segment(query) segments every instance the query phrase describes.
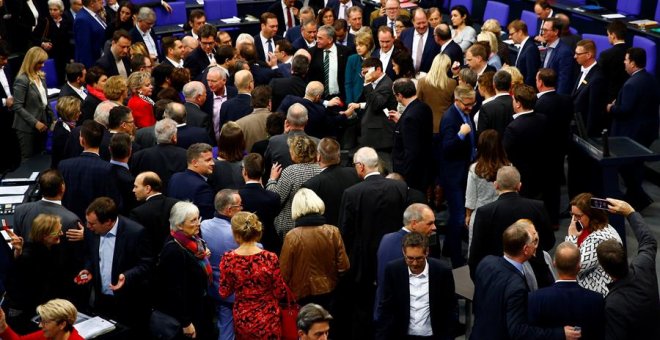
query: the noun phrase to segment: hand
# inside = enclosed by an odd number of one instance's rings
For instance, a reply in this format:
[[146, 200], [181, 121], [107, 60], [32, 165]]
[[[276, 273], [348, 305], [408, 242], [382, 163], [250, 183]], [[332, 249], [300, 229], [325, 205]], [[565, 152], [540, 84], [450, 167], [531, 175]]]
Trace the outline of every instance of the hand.
[[43, 48], [46, 52], [47, 51], [51, 50], [53, 46], [52, 43], [48, 42], [42, 42], [41, 44], [42, 50]]
[[401, 114], [394, 110], [390, 110], [388, 113], [388, 119], [394, 122], [394, 123], [398, 123], [399, 119], [401, 118]]
[[297, 17], [298, 17], [299, 13], [299, 9], [295, 7], [292, 7], [291, 9], [293, 13], [294, 16]]
[[267, 64], [271, 67], [277, 66], [277, 59], [273, 53], [272, 52], [268, 52], [267, 59]]
[[610, 198], [606, 198], [609, 204], [609, 212], [619, 214], [624, 216], [628, 216], [634, 212], [635, 212], [634, 208], [628, 203], [622, 200], [614, 199]]
[[386, 15], [386, 12], [384, 7], [381, 7], [379, 11], [379, 16], [383, 16]]
[[571, 236], [579, 237], [581, 235], [582, 231], [578, 231], [576, 225], [576, 219], [572, 217], [571, 222], [568, 228], [568, 234]]
[[192, 338], [196, 338], [196, 331], [194, 326], [193, 323], [190, 323], [190, 325], [186, 327], [183, 328], [183, 332], [184, 336]]
[[16, 235], [13, 231], [9, 229], [5, 229], [7, 233], [10, 238], [10, 243], [14, 251], [14, 257], [17, 257], [21, 255], [24, 242], [24, 239], [21, 237]]
[[354, 111], [360, 109], [360, 103], [350, 103], [349, 105], [348, 103], [348, 108]]
[[366, 72], [364, 76], [365, 82], [365, 84], [374, 82], [377, 78], [375, 74], [377, 73], [374, 71], [370, 71], [372, 72]]
[[272, 166], [269, 179], [270, 178], [272, 180], [278, 180], [281, 174], [282, 168], [281, 164], [280, 164], [276, 162]]
[[7, 99], [6, 97], [6, 102], [5, 106], [8, 108], [11, 108], [12, 107], [14, 102], [14, 98], [12, 97], [8, 97]]
[[459, 74], [461, 63], [457, 61], [453, 61], [455, 62], [452, 64], [451, 70], [453, 75], [456, 76]]
[[119, 274], [118, 280], [116, 285], [114, 285], [110, 284], [109, 287], [112, 291], [116, 291], [120, 289], [124, 286], [126, 280], [124, 274]]
[[0, 333], [4, 333], [7, 327], [6, 318], [4, 311], [0, 307]]
[[342, 102], [340, 98], [339, 97], [335, 97], [327, 101], [327, 107], [336, 106], [342, 106]]
[[610, 112], [612, 107], [614, 106], [614, 102], [613, 102], [609, 104], [607, 104], [606, 111], [609, 112]]
[[88, 270], [84, 269], [79, 272], [79, 274], [74, 278], [74, 282], [79, 285], [83, 285], [86, 284], [92, 280], [92, 275]]
[[581, 330], [575, 330], [574, 326], [565, 326], [564, 329], [565, 337], [567, 340], [580, 339], [581, 335]]
[[469, 229], [469, 225], [471, 217], [471, 216], [466, 214], [465, 217], [465, 225], [464, 225], [466, 229]]
[[35, 128], [40, 132], [45, 132], [48, 128], [45, 124], [39, 121], [37, 121], [36, 125], [35, 123]]
[[460, 134], [464, 136], [465, 136], [471, 132], [472, 131], [470, 125], [466, 123], [463, 123], [460, 128], [459, 133]]
[[170, 5], [167, 2], [163, 1], [162, 0], [161, 4], [165, 10], [169, 13], [172, 13], [172, 9]]
[[84, 227], [79, 220], [78, 224], [78, 228], [76, 229], [71, 229], [67, 230], [66, 235], [67, 240], [71, 242], [75, 242], [84, 240]]

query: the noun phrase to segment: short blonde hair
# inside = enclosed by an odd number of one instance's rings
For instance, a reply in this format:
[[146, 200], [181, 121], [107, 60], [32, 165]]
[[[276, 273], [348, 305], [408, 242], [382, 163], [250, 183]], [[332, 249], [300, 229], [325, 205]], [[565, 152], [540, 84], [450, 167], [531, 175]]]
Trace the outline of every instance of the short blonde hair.
[[494, 19], [487, 19], [483, 24], [481, 28], [481, 32], [485, 31], [494, 33], [496, 35], [496, 39], [501, 33], [501, 26], [498, 20]]
[[511, 84], [512, 88], [515, 85], [524, 83], [524, 78], [522, 74], [518, 68], [514, 66], [506, 65], [501, 68], [501, 70], [508, 72], [511, 76], [512, 80], [511, 79]]
[[295, 136], [288, 139], [289, 149], [291, 156], [293, 163], [314, 163], [316, 160], [317, 151], [316, 148], [316, 144], [310, 137], [302, 135], [303, 136]]
[[491, 50], [491, 53], [497, 53], [498, 51], [498, 43], [497, 38], [494, 33], [487, 31], [482, 31], [477, 37], [477, 41], [483, 41], [488, 42], [489, 45]]
[[370, 30], [367, 32], [359, 32], [355, 35], [355, 39], [354, 41], [355, 45], [359, 45], [358, 44], [366, 46], [368, 51], [365, 56], [365, 57], [369, 57], [374, 48], [375, 42], [374, 43], [374, 38]]
[[137, 55], [139, 54], [148, 57], [150, 56], [149, 52], [146, 46], [143, 42], [134, 42], [130, 47], [129, 51], [131, 56]]
[[60, 216], [51, 214], [40, 214], [33, 220], [29, 235], [31, 241], [39, 243], [43, 243], [44, 238], [49, 235], [54, 233], [59, 224], [61, 228], [61, 220]]
[[36, 311], [42, 320], [61, 322], [66, 322], [65, 331], [71, 331], [77, 318], [77, 309], [72, 303], [64, 299], [54, 299], [36, 307]]
[[104, 86], [103, 91], [105, 95], [108, 100], [116, 101], [122, 97], [127, 91], [127, 82], [126, 78], [120, 75], [116, 75], [108, 78]]
[[249, 212], [244, 212], [242, 211], [233, 216], [231, 220], [231, 226], [233, 235], [237, 243], [258, 242], [261, 238], [263, 227], [256, 214]]
[[148, 72], [141, 71], [137, 71], [130, 74], [127, 80], [127, 87], [133, 94], [137, 94], [138, 90], [144, 85], [147, 80], [150, 80], [151, 76]]
[[64, 121], [69, 122], [75, 121], [75, 116], [81, 112], [81, 102], [79, 98], [72, 96], [64, 96], [59, 98], [56, 105], [56, 109], [59, 116], [63, 118]]
[[325, 210], [325, 205], [322, 199], [313, 191], [306, 188], [302, 188], [297, 191], [292, 201], [291, 214], [294, 221], [303, 216], [311, 214], [324, 214]]

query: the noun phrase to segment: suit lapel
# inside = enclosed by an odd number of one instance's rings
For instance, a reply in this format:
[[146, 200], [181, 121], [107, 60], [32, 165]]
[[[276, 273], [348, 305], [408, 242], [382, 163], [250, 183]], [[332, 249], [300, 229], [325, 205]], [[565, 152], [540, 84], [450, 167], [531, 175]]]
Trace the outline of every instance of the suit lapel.
[[120, 218], [119, 218], [117, 230], [117, 234], [115, 237], [115, 244], [113, 256], [112, 273], [112, 278], [116, 278], [121, 273], [119, 270], [119, 265], [123, 259], [123, 255], [125, 246], [125, 242], [124, 221]]

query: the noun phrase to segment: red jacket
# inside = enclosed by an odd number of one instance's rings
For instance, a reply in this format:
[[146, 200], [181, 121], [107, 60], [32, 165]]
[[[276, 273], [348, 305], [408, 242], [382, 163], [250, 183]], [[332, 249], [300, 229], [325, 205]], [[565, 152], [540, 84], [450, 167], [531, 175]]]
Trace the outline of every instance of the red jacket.
[[156, 121], [153, 111], [153, 106], [148, 102], [144, 100], [138, 96], [131, 96], [128, 102], [128, 107], [132, 110], [132, 114], [135, 120], [135, 125], [139, 128], [147, 127], [155, 125]]

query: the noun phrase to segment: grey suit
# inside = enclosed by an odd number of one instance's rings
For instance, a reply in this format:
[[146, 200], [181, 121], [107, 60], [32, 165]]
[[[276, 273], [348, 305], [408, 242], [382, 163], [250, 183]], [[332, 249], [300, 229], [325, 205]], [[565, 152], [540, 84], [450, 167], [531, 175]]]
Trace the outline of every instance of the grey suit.
[[29, 236], [33, 220], [40, 214], [51, 214], [59, 216], [61, 219], [62, 229], [65, 233], [68, 229], [77, 228], [77, 222], [80, 220], [77, 215], [72, 212], [61, 205], [47, 201], [41, 200], [35, 202], [25, 203], [17, 206], [14, 215], [14, 226], [16, 234], [23, 237], [26, 242], [30, 241]]
[[[35, 126], [39, 122], [47, 125], [55, 120], [54, 114], [50, 107], [42, 99], [36, 84], [29, 80], [26, 74], [19, 74], [14, 81], [14, 104], [12, 108], [15, 113], [15, 118], [12, 126], [16, 131], [20, 145], [22, 158], [28, 158], [44, 149], [46, 133], [39, 133]], [[44, 78], [41, 78], [41, 84], [46, 92], [46, 82]]]

